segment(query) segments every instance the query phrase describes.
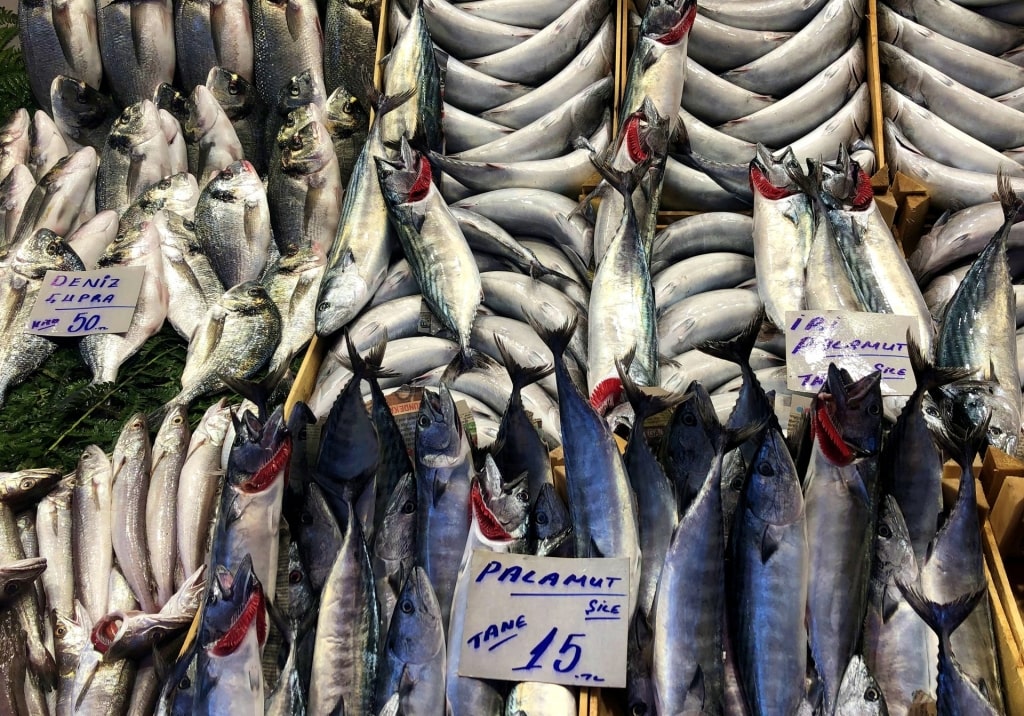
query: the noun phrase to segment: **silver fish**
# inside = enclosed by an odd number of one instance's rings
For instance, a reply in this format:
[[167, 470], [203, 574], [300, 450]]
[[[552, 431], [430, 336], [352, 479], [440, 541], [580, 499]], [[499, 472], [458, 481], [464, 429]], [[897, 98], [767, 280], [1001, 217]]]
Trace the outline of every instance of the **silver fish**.
[[887, 4], [890, 9], [907, 18], [951, 39], [992, 55], [998, 55], [1024, 43], [1024, 28], [1014, 27], [1001, 22], [991, 20], [969, 9], [947, 0], [941, 0], [934, 2], [921, 2], [917, 0], [895, 0]]
[[245, 159], [243, 147], [229, 118], [210, 90], [205, 85], [198, 85], [193, 89], [190, 99], [190, 112], [185, 127], [186, 136], [191, 147], [190, 171], [198, 178], [201, 187], [205, 187], [213, 175]]
[[[123, 107], [152, 97], [154, 90], [162, 83], [173, 83], [175, 68], [174, 22], [172, 2], [168, 0], [155, 0], [146, 2], [97, 4], [98, 39], [103, 63], [115, 97]], [[118, 68], [116, 72], [110, 73], [109, 68]]]
[[[289, 0], [285, 2], [274, 2], [270, 0], [260, 0], [252, 4], [251, 13], [253, 45], [255, 49], [255, 85], [263, 101], [269, 106], [276, 105], [280, 93], [292, 77], [308, 70], [321, 98], [327, 98], [323, 75], [323, 38], [316, 6], [312, 0]], [[240, 71], [229, 64], [223, 65], [227, 68]]]
[[195, 235], [194, 223], [171, 211], [158, 211], [153, 220], [160, 239], [160, 246], [163, 259], [163, 270], [169, 296], [167, 319], [179, 334], [189, 341], [202, 317], [224, 292], [224, 287]]
[[74, 73], [69, 65], [55, 27], [53, 0], [21, 0], [18, 5], [18, 35], [22, 38], [21, 47], [24, 54], [30, 89], [37, 103], [47, 111], [51, 111], [49, 92], [50, 84], [57, 75], [70, 75]]
[[179, 407], [168, 412], [152, 444], [152, 459], [149, 490], [146, 505], [146, 541], [156, 589], [155, 597], [157, 606], [162, 607], [170, 600], [174, 592], [174, 574], [178, 559], [177, 540], [177, 495], [181, 470], [186, 458], [191, 436], [186, 411]]
[[325, 63], [324, 68], [326, 91], [332, 94], [339, 89], [351, 93], [365, 107], [369, 107], [369, 97], [364, 86], [367, 72], [371, 74], [376, 52], [379, 5], [375, 2], [335, 0], [328, 3], [324, 29]]
[[29, 138], [30, 115], [26, 109], [20, 108], [15, 110], [9, 120], [0, 130], [0, 180], [5, 179], [15, 164], [26, 164], [30, 147]]
[[777, 48], [789, 39], [793, 33], [758, 29], [751, 30], [718, 21], [699, 12], [690, 31], [688, 55], [713, 71], [725, 71], [751, 62]]
[[[268, 200], [276, 210], [271, 212], [274, 237], [282, 254], [287, 255], [307, 247], [320, 256], [328, 256], [333, 245], [340, 217], [343, 191], [338, 163], [331, 137], [323, 124], [314, 120], [295, 132], [281, 158], [280, 170], [284, 175], [278, 184], [268, 185]], [[271, 177], [275, 176], [277, 168], [271, 168]]]
[[[431, 39], [443, 50], [464, 60], [496, 53], [514, 47], [536, 34], [536, 30], [520, 26], [517, 22], [509, 23], [483, 18], [465, 11], [458, 5], [438, 0], [422, 0], [423, 12]], [[413, 12], [412, 2], [403, 3], [406, 12]]]
[[57, 126], [47, 113], [37, 110], [33, 116], [33, 120], [30, 126], [30, 147], [27, 165], [38, 181], [62, 158], [68, 155], [68, 147]]
[[[160, 122], [156, 106], [147, 98], [127, 106], [115, 122], [100, 154], [100, 166], [96, 178], [96, 210], [113, 209], [122, 212], [147, 188], [167, 175], [170, 164], [169, 150]], [[113, 3], [107, 7], [121, 6]]]
[[150, 561], [146, 535], [146, 511], [152, 462], [152, 450], [148, 433], [148, 425], [144, 415], [140, 413], [130, 417], [122, 429], [112, 456], [112, 530], [114, 553], [136, 598], [145, 612], [157, 612], [155, 596], [156, 585]]
[[714, 74], [691, 58], [687, 58], [685, 74], [687, 79], [681, 97], [681, 105], [684, 109], [710, 125], [718, 125], [766, 109], [774, 104], [774, 98], [767, 94], [749, 90], [732, 83]]
[[817, 15], [828, 0], [771, 0], [757, 3], [741, 2], [732, 2], [728, 0], [709, 0], [701, 4], [701, 14], [722, 23], [735, 27], [752, 30], [795, 31], [802, 28]]

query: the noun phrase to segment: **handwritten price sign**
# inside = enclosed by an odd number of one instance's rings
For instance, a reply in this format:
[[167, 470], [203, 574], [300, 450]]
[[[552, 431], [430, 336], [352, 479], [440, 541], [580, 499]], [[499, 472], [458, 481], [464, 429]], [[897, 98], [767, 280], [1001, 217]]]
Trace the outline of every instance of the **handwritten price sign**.
[[473, 576], [469, 592], [459, 672], [463, 676], [518, 681], [535, 681], [572, 685], [625, 686], [626, 645], [629, 616], [629, 567], [627, 559], [567, 559], [496, 553], [483, 550], [474, 552], [470, 566]]
[[143, 265], [76, 272], [46, 271], [41, 288], [31, 312], [27, 328], [29, 333], [50, 336], [80, 336], [97, 333], [120, 333], [128, 331], [138, 301], [145, 269]]
[[859, 312], [809, 311], [786, 312], [787, 384], [790, 390], [816, 394], [825, 383], [829, 364], [833, 363], [849, 372], [855, 380], [877, 370], [882, 374], [881, 388], [883, 395], [910, 395], [916, 386], [907, 348], [908, 329], [916, 335], [914, 319], [907, 316]]

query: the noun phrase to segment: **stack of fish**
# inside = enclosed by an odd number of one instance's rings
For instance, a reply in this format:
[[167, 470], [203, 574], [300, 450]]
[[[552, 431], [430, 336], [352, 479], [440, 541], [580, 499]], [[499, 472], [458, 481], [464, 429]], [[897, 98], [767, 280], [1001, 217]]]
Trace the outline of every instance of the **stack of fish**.
[[1024, 16], [1017, 3], [995, 3], [988, 7], [978, 7], [979, 3], [921, 2], [913, 0], [890, 0], [878, 6], [879, 49], [882, 72], [886, 154], [890, 166], [926, 185], [932, 205], [942, 210], [990, 202], [996, 191], [996, 173], [1010, 176], [1016, 192], [1024, 187], [1024, 69], [1020, 65], [1024, 43]]
[[679, 120], [682, 127], [667, 165], [662, 208], [697, 211], [741, 210], [754, 202], [746, 171], [758, 142], [777, 151], [790, 146], [800, 160], [834, 156], [839, 145], [849, 149], [871, 174], [875, 161], [866, 137], [870, 114], [870, 101], [866, 81], [866, 53], [859, 33], [867, 4], [859, 0], [817, 0], [800, 3], [778, 3], [767, 9], [750, 4], [712, 1], [702, 3], [691, 34]]

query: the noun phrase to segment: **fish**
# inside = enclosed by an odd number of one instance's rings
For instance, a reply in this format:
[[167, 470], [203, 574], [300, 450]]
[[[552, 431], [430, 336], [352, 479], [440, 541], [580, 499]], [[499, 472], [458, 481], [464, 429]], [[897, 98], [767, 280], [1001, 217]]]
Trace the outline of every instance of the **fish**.
[[9, 260], [7, 270], [0, 272], [0, 279], [5, 287], [0, 312], [0, 323], [3, 327], [4, 340], [0, 344], [0, 406], [10, 390], [31, 375], [51, 356], [58, 346], [50, 338], [25, 332], [31, 310], [47, 270], [69, 271], [84, 270], [82, 262], [59, 236], [47, 229], [41, 229], [27, 238]]
[[443, 627], [446, 631], [463, 551], [470, 528], [469, 512], [471, 480], [473, 472], [469, 439], [455, 406], [449, 387], [443, 381], [437, 393], [424, 389], [417, 422], [414, 455], [417, 494], [416, 563], [422, 567], [433, 588]]
[[270, 358], [281, 334], [281, 315], [264, 288], [255, 281], [247, 281], [228, 289], [220, 299], [209, 308], [193, 335], [182, 375], [182, 389], [167, 405], [190, 405], [198, 396], [224, 389], [225, 385], [222, 376], [250, 379]]
[[[308, 71], [321, 99], [326, 97], [323, 71], [324, 63], [323, 35], [316, 7], [312, 0], [289, 0], [285, 2], [272, 2], [268, 0], [261, 0], [251, 5], [252, 40], [255, 50], [254, 73], [255, 85], [260, 96], [268, 106], [275, 106], [281, 91], [292, 77], [304, 71]], [[226, 68], [238, 70], [227, 63]]]
[[258, 162], [261, 154], [264, 135], [266, 106], [259, 99], [254, 86], [241, 75], [236, 72], [214, 65], [205, 78], [205, 85], [231, 122], [242, 149], [242, 156], [257, 163], [257, 169], [264, 169]]
[[21, 45], [25, 60], [29, 86], [37, 104], [47, 111], [51, 111], [49, 92], [50, 85], [56, 76], [74, 74], [74, 70], [70, 67], [56, 29], [54, 15], [54, 3], [47, 0], [34, 0], [30, 2], [19, 3], [18, 22], [18, 36], [23, 39]]
[[[1000, 202], [996, 201], [977, 205], [940, 216], [930, 231], [920, 238], [918, 246], [906, 260], [922, 286], [926, 285], [933, 275], [963, 259], [973, 256], [980, 252], [1005, 219]], [[1024, 225], [1017, 223], [1012, 226], [1008, 238], [1008, 246], [1024, 236]]]
[[332, 140], [325, 126], [314, 119], [294, 133], [282, 154], [280, 166], [272, 168], [268, 185], [268, 201], [272, 209], [270, 215], [274, 238], [282, 255], [287, 256], [303, 248], [308, 248], [323, 256], [329, 254], [335, 239], [341, 212], [343, 189], [339, 167]]
[[210, 89], [200, 83], [192, 90], [189, 102], [189, 114], [184, 126], [189, 149], [189, 169], [198, 178], [201, 188], [205, 187], [215, 175], [245, 159], [245, 151], [232, 123]]
[[356, 161], [367, 138], [370, 123], [367, 108], [371, 104], [361, 102], [353, 93], [343, 87], [338, 87], [328, 98], [324, 110], [323, 122], [331, 136], [339, 166], [340, 177], [343, 187], [349, 185]]
[[322, 490], [312, 481], [302, 487], [301, 493], [298, 497], [299, 504], [291, 508], [297, 513], [289, 521], [294, 527], [299, 548], [300, 556], [307, 572], [314, 595], [318, 595], [322, 590], [332, 567], [342, 539], [340, 528], [325, 498]]
[[268, 293], [277, 306], [282, 318], [282, 336], [270, 362], [268, 372], [273, 375], [303, 350], [315, 333], [315, 291], [318, 287], [324, 270], [324, 257], [317, 252], [307, 249], [301, 249], [292, 255], [281, 257], [274, 265], [267, 268], [263, 281], [267, 287]]
[[30, 147], [29, 138], [30, 115], [25, 108], [17, 108], [0, 130], [0, 180], [7, 177], [14, 165], [19, 164], [26, 164]]
[[863, 657], [868, 669], [875, 674], [887, 705], [894, 711], [901, 712], [909, 708], [916, 692], [932, 693], [936, 679], [937, 642], [923, 621], [913, 612], [899, 590], [899, 583], [914, 584], [919, 581], [919, 572], [910, 535], [898, 503], [890, 494], [882, 499], [874, 543], [874, 558], [863, 633]]
[[41, 110], [34, 112], [32, 124], [30, 126], [30, 147], [27, 165], [37, 180], [42, 178], [56, 163], [60, 159], [68, 155], [68, 147], [58, 128], [49, 115]]
[[219, 172], [203, 190], [196, 208], [196, 235], [223, 284], [230, 289], [258, 278], [268, 259], [268, 251], [272, 237], [269, 208], [266, 192], [252, 164], [245, 160], [231, 164]]
[[[438, 0], [422, 0], [424, 16], [431, 39], [440, 49], [463, 60], [495, 53], [515, 46], [536, 34], [536, 29], [523, 27], [514, 21], [510, 23], [484, 18]], [[411, 14], [415, 10], [411, 2], [405, 1], [402, 9]]]
[[374, 702], [380, 641], [380, 620], [369, 551], [359, 521], [350, 502], [344, 501], [347, 512], [339, 522], [343, 524], [341, 545], [321, 595], [309, 695], [309, 713], [314, 714], [336, 713], [340, 708], [353, 713], [369, 713]]
[[267, 636], [266, 596], [262, 585], [253, 570], [251, 560], [247, 555], [238, 565], [234, 574], [223, 568], [213, 575], [199, 629], [194, 704], [197, 710], [220, 713], [237, 709], [255, 713], [264, 706], [264, 682], [260, 666], [260, 653]]
[[[325, 337], [336, 332], [348, 323], [365, 307], [381, 285], [387, 271], [396, 236], [388, 218], [388, 209], [381, 189], [374, 157], [383, 157], [385, 150], [381, 140], [380, 123], [378, 119], [373, 125], [352, 171], [352, 179], [347, 186], [342, 206], [338, 234], [335, 238], [317, 297], [316, 315], [316, 334]], [[385, 116], [398, 103], [409, 100], [409, 94], [395, 98], [378, 98], [377, 117]]]
[[719, 289], [692, 296], [679, 302], [658, 318], [659, 354], [668, 357], [674, 357], [696, 347], [705, 340], [719, 340], [738, 334], [762, 309], [762, 303], [756, 292], [745, 289]]
[[382, 710], [394, 693], [399, 695], [400, 712], [408, 716], [433, 715], [445, 711], [445, 678], [446, 648], [443, 615], [425, 568], [414, 566], [402, 588], [381, 655], [375, 702], [375, 709]]
[[147, 98], [126, 107], [115, 121], [100, 153], [100, 167], [96, 176], [96, 210], [113, 209], [121, 213], [147, 188], [167, 175], [170, 167], [170, 158], [166, 138], [161, 127], [156, 105]]
[[[875, 515], [877, 511], [878, 452], [881, 446], [881, 372], [875, 371], [854, 382], [847, 381], [833, 362], [829, 368], [827, 380], [812, 404], [811, 433], [814, 443], [805, 477], [804, 498], [810, 561], [810, 586], [808, 594], [808, 639], [815, 668], [822, 684], [825, 711], [835, 711], [843, 674], [854, 653], [863, 623], [870, 572]], [[846, 516], [842, 521], [834, 518], [839, 514]]]
[[[52, 615], [53, 610], [66, 614], [73, 614], [74, 572], [72, 565], [72, 529], [71, 496], [76, 476], [73, 472], [65, 478], [47, 495], [38, 502], [35, 513], [40, 557], [47, 559], [47, 568], [42, 574], [41, 579], [48, 615]], [[51, 631], [54, 624], [50, 618]]]
[[[96, 11], [99, 46], [103, 65], [114, 96], [119, 105], [128, 106], [149, 98], [160, 84], [173, 82], [176, 65], [173, 7], [171, 0], [156, 0], [152, 2], [128, 3], [110, 3], [97, 6]], [[117, 68], [117, 72], [110, 72], [109, 68]]]
[[28, 557], [10, 562], [0, 567], [0, 609], [6, 610], [11, 608], [22, 595], [33, 590], [33, 584], [47, 568], [47, 562], [45, 558], [39, 557]]
[[746, 703], [753, 714], [794, 713], [803, 695], [807, 649], [806, 612], [809, 566], [809, 550], [804, 503], [799, 476], [776, 422], [768, 426], [746, 482], [730, 536], [731, 565], [727, 579], [726, 597], [732, 650]]
[[[967, 407], [976, 402], [992, 411], [989, 426], [989, 439], [992, 444], [1011, 451], [1017, 443], [1020, 430], [1019, 376], [1016, 371], [1015, 343], [1007, 343], [1005, 337], [1015, 330], [1015, 307], [1006, 259], [1006, 241], [1009, 230], [1022, 210], [1020, 195], [1013, 193], [1005, 177], [1000, 180], [1000, 197], [1004, 214], [1004, 221], [974, 262], [947, 306], [936, 338], [935, 363], [938, 368], [972, 368], [971, 380], [955, 382], [943, 389]], [[973, 327], [969, 334], [964, 331], [963, 317], [969, 313]], [[981, 422], [982, 416], [974, 415], [975, 424]], [[974, 381], [984, 381], [981, 391]]]
[[395, 225], [397, 234], [426, 300], [432, 311], [457, 338], [463, 354], [467, 355], [473, 322], [482, 299], [482, 290], [478, 270], [464, 235], [432, 181], [432, 171], [427, 157], [414, 151], [403, 137], [401, 160], [394, 161], [376, 159], [378, 173], [389, 214]]
[[246, 410], [233, 419], [236, 433], [226, 468], [226, 480], [221, 492], [218, 519], [211, 538], [210, 564], [231, 570], [247, 562], [259, 584], [266, 584], [268, 602], [273, 603], [277, 578], [279, 541], [278, 528], [283, 507], [284, 477], [294, 446], [294, 438], [313, 418], [303, 403], [297, 403], [286, 421], [282, 405], [277, 407], [270, 415], [257, 416]]
[[868, 669], [863, 659], [858, 655], [851, 658], [844, 674], [837, 699], [835, 712], [836, 716], [852, 716], [856, 714], [888, 716], [887, 703], [876, 679]]
[[116, 382], [121, 365], [137, 352], [148, 339], [160, 330], [168, 313], [169, 293], [164, 274], [159, 235], [153, 221], [145, 221], [135, 226], [127, 225], [119, 227], [117, 236], [97, 262], [97, 268], [120, 266], [144, 266], [141, 294], [128, 330], [124, 333], [97, 333], [86, 335], [78, 345], [84, 361], [91, 372], [93, 384]]
[[25, 165], [16, 165], [0, 184], [0, 209], [4, 213], [0, 226], [2, 233], [0, 240], [0, 255], [6, 255], [12, 246], [21, 218], [36, 187], [35, 179]]
[[377, 24], [379, 9], [376, 3], [355, 1], [334, 0], [328, 3], [324, 27], [324, 49], [326, 61], [324, 67], [326, 92], [332, 94], [340, 89], [351, 94], [365, 107], [369, 106], [369, 97], [364, 87], [367, 77], [372, 75], [377, 45]]
[[827, 0], [801, 0], [797, 2], [790, 0], [772, 0], [768, 3], [762, 3], [757, 7], [743, 3], [734, 3], [727, 0], [709, 0], [701, 5], [701, 14], [716, 21], [735, 27], [752, 30], [793, 31], [800, 29], [816, 16], [825, 4]]
[[161, 210], [152, 219], [160, 239], [160, 246], [163, 259], [163, 271], [168, 293], [168, 308], [167, 319], [179, 334], [187, 340], [191, 339], [196, 327], [208, 309], [224, 293], [224, 288], [195, 235], [194, 223], [174, 212]]
[[754, 258], [742, 254], [723, 252], [707, 252], [678, 262], [651, 278], [656, 308], [659, 316], [681, 300], [705, 291], [736, 287], [755, 277]]
[[789, 39], [794, 33], [760, 29], [746, 29], [715, 20], [699, 12], [689, 33], [688, 55], [713, 71], [725, 71], [751, 62], [777, 48]]
[[753, 223], [751, 217], [731, 212], [707, 212], [677, 220], [670, 224], [657, 234], [652, 244], [651, 259], [651, 272], [655, 277], [670, 266], [680, 261], [706, 253], [727, 251], [751, 256], [755, 254], [752, 238]]
[[769, 95], [749, 90], [734, 84], [720, 77], [701, 65], [694, 59], [688, 58], [686, 64], [687, 81], [683, 88], [681, 99], [681, 108], [709, 125], [717, 126], [770, 108], [776, 100]]
[[991, 20], [969, 9], [950, 2], [921, 3], [910, 0], [896, 0], [888, 4], [890, 9], [900, 15], [951, 39], [991, 55], [998, 55], [1024, 43], [1024, 28], [1008, 26], [1007, 24]]
[[180, 473], [186, 458], [191, 437], [186, 410], [177, 408], [168, 412], [152, 444], [152, 462], [150, 472], [150, 482], [146, 505], [146, 541], [156, 589], [156, 606], [163, 607], [174, 594], [174, 573], [178, 558], [176, 525], [177, 521], [177, 497]]
[[376, 530], [371, 556], [381, 623], [381, 637], [386, 636], [402, 588], [413, 567], [417, 550], [416, 531], [418, 505], [416, 483], [412, 472], [407, 472], [399, 481], [389, 496], [380, 525]]

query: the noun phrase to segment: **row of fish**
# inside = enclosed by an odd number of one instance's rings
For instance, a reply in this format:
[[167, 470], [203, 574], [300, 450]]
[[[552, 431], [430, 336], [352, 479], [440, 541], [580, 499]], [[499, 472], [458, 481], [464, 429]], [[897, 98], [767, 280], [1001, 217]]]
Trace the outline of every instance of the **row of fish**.
[[925, 3], [912, 0], [899, 0], [878, 6], [879, 54], [882, 67], [882, 102], [886, 155], [892, 168], [926, 185], [932, 205], [942, 210], [990, 202], [996, 191], [996, 173], [1008, 175], [1016, 192], [1024, 188], [1024, 77], [1020, 48], [1024, 46], [1024, 18], [1007, 15], [998, 20], [979, 13], [980, 8], [947, 2]]

